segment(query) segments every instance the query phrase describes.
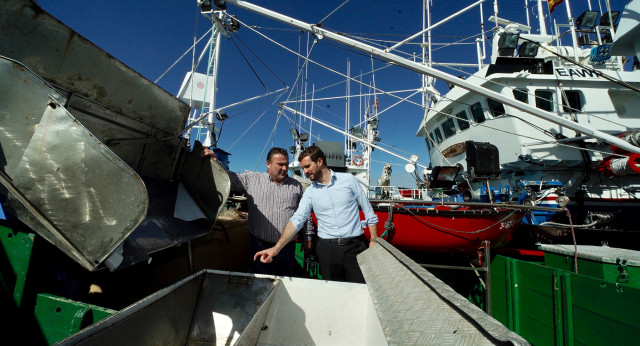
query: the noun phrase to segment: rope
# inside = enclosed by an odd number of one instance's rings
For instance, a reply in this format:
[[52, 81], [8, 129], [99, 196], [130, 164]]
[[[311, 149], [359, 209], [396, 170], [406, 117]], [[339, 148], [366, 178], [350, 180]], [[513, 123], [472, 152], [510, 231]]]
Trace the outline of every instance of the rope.
[[571, 217], [571, 215], [568, 209], [566, 209], [566, 212], [569, 219], [569, 221], [571, 225], [571, 230], [574, 246], [574, 270], [576, 274], [578, 274], [577, 257], [578, 259], [577, 243], [576, 241], [574, 229]]

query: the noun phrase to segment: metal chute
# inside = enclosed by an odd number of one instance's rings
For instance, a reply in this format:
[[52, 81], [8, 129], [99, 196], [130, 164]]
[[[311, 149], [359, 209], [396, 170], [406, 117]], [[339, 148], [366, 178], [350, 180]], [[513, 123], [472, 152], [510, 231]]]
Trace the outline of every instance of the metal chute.
[[3, 168], [3, 185], [9, 190], [8, 201], [19, 219], [90, 271], [94, 269], [144, 220], [149, 202], [144, 183], [138, 175], [73, 117], [56, 99], [56, 91], [18, 63], [7, 60], [0, 60], [0, 128], [1, 155], [6, 163]]

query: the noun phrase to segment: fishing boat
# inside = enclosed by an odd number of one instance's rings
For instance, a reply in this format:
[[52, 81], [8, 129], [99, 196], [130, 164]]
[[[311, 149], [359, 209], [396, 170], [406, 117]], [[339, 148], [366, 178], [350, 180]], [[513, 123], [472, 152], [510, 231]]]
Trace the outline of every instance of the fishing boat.
[[[640, 119], [635, 111], [640, 105], [640, 77], [637, 56], [628, 59], [622, 55], [637, 55], [623, 43], [612, 43], [618, 36], [621, 8], [598, 11], [588, 3], [578, 4], [583, 11], [574, 20], [571, 5], [576, 6], [576, 1], [558, 2], [546, 12], [547, 1], [538, 1], [532, 8], [527, 2], [524, 10], [537, 12], [538, 21], [535, 29], [533, 23], [519, 23], [498, 17], [498, 4], [486, 24], [494, 25], [488, 64], [484, 62], [484, 38], [478, 40], [477, 71], [463, 75], [464, 85], [452, 86], [448, 92], [439, 93], [427, 82], [424, 87], [430, 92], [431, 103], [418, 129], [418, 135], [424, 137], [432, 166], [465, 166], [457, 180], [456, 193], [460, 193], [469, 201], [479, 201], [492, 193], [517, 204], [568, 207], [574, 223], [585, 233], [599, 230], [600, 241], [621, 230], [632, 232], [637, 223], [640, 180], [638, 161]], [[566, 235], [570, 228], [570, 222], [565, 213], [550, 213], [529, 214], [524, 222], [558, 230], [560, 235]], [[499, 156], [498, 164], [489, 165], [482, 162], [486, 156]], [[547, 29], [545, 18], [554, 18], [554, 27]], [[430, 64], [441, 64], [429, 50]], [[620, 246], [630, 246], [622, 239]], [[488, 92], [478, 93], [479, 87]]]

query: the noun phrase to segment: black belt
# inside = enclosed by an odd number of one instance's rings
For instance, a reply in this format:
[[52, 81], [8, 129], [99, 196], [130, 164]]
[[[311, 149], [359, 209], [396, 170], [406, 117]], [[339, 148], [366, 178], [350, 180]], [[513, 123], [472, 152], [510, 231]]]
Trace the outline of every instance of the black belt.
[[342, 238], [322, 239], [323, 240], [333, 244], [336, 244], [340, 246], [344, 246], [349, 245], [356, 242], [356, 241], [360, 241], [360, 237], [358, 236], [359, 237]]

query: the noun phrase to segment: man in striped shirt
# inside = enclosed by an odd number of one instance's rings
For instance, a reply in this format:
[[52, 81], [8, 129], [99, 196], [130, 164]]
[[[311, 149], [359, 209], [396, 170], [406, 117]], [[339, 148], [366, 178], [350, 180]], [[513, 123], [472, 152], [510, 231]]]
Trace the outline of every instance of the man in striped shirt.
[[[252, 254], [274, 246], [280, 237], [283, 229], [296, 210], [303, 194], [303, 190], [300, 182], [288, 176], [289, 161], [287, 151], [282, 148], [274, 147], [268, 152], [266, 161], [267, 173], [253, 172], [236, 173], [228, 171], [232, 190], [239, 190], [246, 193], [248, 206], [248, 230], [250, 234], [250, 248]], [[252, 271], [256, 273], [285, 276], [293, 276], [295, 269], [295, 245], [293, 240], [284, 245], [279, 261], [264, 264], [260, 261], [252, 261]], [[307, 234], [306, 230], [314, 231], [311, 217], [305, 221], [305, 229], [302, 234]], [[205, 147], [203, 156], [215, 158], [214, 152]]]

